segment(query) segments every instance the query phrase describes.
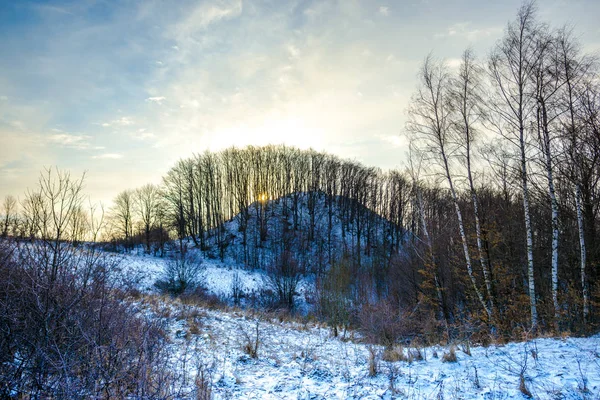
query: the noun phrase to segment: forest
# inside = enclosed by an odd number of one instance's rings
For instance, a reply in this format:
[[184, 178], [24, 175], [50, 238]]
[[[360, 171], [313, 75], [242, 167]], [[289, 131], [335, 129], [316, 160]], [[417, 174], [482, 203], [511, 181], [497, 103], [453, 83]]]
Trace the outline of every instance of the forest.
[[[40, 174], [39, 186], [19, 199], [7, 195], [2, 205], [2, 281], [0, 288], [0, 354], [30, 354], [32, 371], [48, 371], [46, 364], [71, 337], [80, 337], [82, 349], [107, 340], [140, 361], [130, 373], [140, 377], [153, 362], [150, 348], [131, 349], [123, 329], [154, 336], [145, 346], [156, 345], [159, 335], [127, 313], [104, 315], [100, 310], [126, 307], [113, 298], [114, 283], [105, 254], [127, 254], [141, 249], [156, 258], [185, 258], [191, 252], [275, 277], [274, 299], [262, 306], [296, 314], [294, 295], [299, 277], [309, 277], [314, 283], [311, 316], [338, 330], [357, 329], [372, 341], [386, 345], [417, 338], [428, 344], [465, 336], [478, 343], [549, 334], [586, 335], [597, 331], [600, 320], [600, 216], [600, 77], [597, 56], [583, 52], [575, 33], [567, 27], [552, 27], [539, 20], [535, 3], [525, 3], [486, 58], [479, 58], [469, 48], [452, 64], [431, 54], [424, 59], [407, 114], [407, 125], [397, 129], [407, 142], [405, 167], [387, 171], [328, 153], [280, 145], [237, 147], [191, 155], [176, 162], [159, 184], [148, 184], [120, 192], [108, 208], [86, 204], [85, 177], [72, 177], [68, 172], [50, 168]], [[191, 284], [175, 290], [168, 286], [162, 288], [173, 295], [202, 296]], [[118, 366], [97, 350], [95, 362], [106, 364], [106, 374]], [[85, 336], [68, 328], [73, 321], [85, 331]], [[74, 307], [81, 311], [77, 316], [65, 313]], [[49, 376], [34, 378], [38, 385]], [[101, 320], [110, 330], [98, 329]], [[98, 337], [93, 343], [82, 338]]]

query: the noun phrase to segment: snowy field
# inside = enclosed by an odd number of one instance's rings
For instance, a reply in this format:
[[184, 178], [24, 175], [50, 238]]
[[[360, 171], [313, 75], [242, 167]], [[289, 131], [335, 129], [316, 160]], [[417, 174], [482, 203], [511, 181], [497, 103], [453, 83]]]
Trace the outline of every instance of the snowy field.
[[[383, 348], [365, 344], [351, 334], [346, 340], [331, 337], [331, 330], [311, 323], [304, 324], [233, 310], [229, 312], [210, 310], [173, 301], [159, 301], [155, 300], [140, 303], [145, 312], [165, 323], [177, 356], [173, 361], [179, 369], [186, 368], [193, 383], [196, 371], [202, 370], [211, 384], [213, 397], [219, 399], [496, 399], [514, 399], [529, 398], [524, 393], [529, 392], [535, 399], [600, 399], [600, 337], [555, 339], [549, 338], [485, 347], [471, 347], [469, 356], [463, 343], [456, 346], [456, 362], [443, 362], [444, 354], [449, 353], [449, 347], [400, 348], [407, 360], [392, 362], [384, 361]], [[247, 347], [255, 348], [257, 328], [258, 340], [256, 359], [248, 354]], [[423, 360], [408, 360], [409, 355], [421, 354]]]
[[[137, 303], [141, 313], [161, 321], [166, 328], [174, 354], [174, 370], [187, 371], [190, 390], [194, 389], [196, 372], [201, 371], [212, 389], [213, 397], [219, 399], [517, 399], [532, 397], [536, 399], [600, 399], [600, 337], [555, 339], [547, 338], [487, 347], [468, 346], [464, 343], [443, 347], [408, 347], [395, 349], [395, 362], [382, 348], [363, 343], [359, 335], [349, 332], [344, 340], [332, 337], [331, 329], [312, 323], [301, 323], [240, 310], [220, 311], [187, 304], [154, 294], [152, 285], [162, 272], [164, 260], [147, 256], [124, 256], [121, 265], [129, 280], [135, 281], [140, 289], [149, 294]], [[225, 299], [230, 298], [233, 278], [237, 273], [246, 293], [258, 293], [265, 284], [262, 272], [240, 270], [219, 262], [205, 261], [202, 282], [208, 292]], [[451, 347], [455, 348], [456, 362], [443, 361]], [[305, 281], [302, 291], [311, 290]], [[249, 355], [256, 348], [256, 358]]]

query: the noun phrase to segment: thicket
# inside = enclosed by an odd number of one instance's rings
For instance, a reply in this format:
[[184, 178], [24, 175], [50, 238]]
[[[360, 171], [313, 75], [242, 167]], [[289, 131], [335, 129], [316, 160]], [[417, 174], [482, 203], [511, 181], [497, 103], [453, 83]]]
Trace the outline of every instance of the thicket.
[[168, 398], [191, 395], [196, 388], [186, 387], [173, 363], [167, 336], [160, 321], [143, 315], [123, 290], [126, 277], [120, 276], [119, 259], [99, 250], [95, 241], [103, 223], [100, 215], [86, 214], [82, 211], [83, 178], [74, 179], [64, 172], [49, 170], [40, 177], [38, 190], [27, 194], [21, 219], [32, 234], [28, 241], [6, 238], [0, 242], [0, 361], [0, 398], [45, 398], [68, 399], [99, 398]]

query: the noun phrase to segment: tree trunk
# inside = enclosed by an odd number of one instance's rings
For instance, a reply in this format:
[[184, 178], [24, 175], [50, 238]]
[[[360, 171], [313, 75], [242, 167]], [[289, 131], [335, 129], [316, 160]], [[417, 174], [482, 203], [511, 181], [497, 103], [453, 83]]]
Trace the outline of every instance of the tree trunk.
[[575, 196], [577, 213], [578, 228], [580, 247], [580, 266], [581, 282], [583, 301], [583, 311], [584, 325], [586, 324], [589, 313], [589, 298], [586, 282], [586, 250], [584, 230], [580, 183], [577, 183]]
[[529, 197], [526, 158], [524, 134], [524, 127], [520, 126], [521, 171], [524, 215], [526, 231], [526, 247], [528, 264], [528, 288], [530, 300], [530, 306], [532, 330], [536, 330], [538, 323], [537, 306], [535, 290], [533, 251], [533, 236], [531, 224]]

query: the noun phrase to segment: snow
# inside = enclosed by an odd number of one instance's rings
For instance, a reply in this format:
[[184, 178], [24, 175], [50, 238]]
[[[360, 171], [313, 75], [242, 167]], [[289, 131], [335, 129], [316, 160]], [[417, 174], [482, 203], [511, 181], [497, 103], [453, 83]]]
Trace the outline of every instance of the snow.
[[[546, 338], [486, 347], [471, 347], [471, 355], [466, 354], [459, 345], [456, 351], [458, 362], [442, 362], [442, 355], [449, 348], [437, 346], [419, 349], [425, 360], [389, 362], [381, 360], [382, 347], [371, 347], [378, 364], [378, 372], [374, 377], [369, 375], [370, 346], [361, 342], [358, 336], [347, 340], [331, 337], [331, 330], [312, 323], [281, 321], [276, 317], [254, 314], [237, 310], [221, 311], [186, 305], [174, 301], [168, 305], [172, 310], [166, 320], [172, 339], [171, 345], [180, 350], [176, 362], [191, 364], [190, 359], [200, 359], [210, 373], [214, 398], [219, 399], [386, 399], [398, 398], [421, 399], [517, 399], [526, 398], [519, 389], [520, 376], [522, 370], [527, 388], [536, 399], [596, 399], [600, 394], [600, 338]], [[254, 360], [242, 350], [249, 339], [253, 343], [257, 320], [259, 333], [258, 357]], [[197, 320], [199, 331], [194, 334], [188, 334], [190, 319], [181, 318], [177, 315], [201, 315]]]
[[[543, 338], [505, 345], [471, 346], [469, 356], [463, 343], [456, 343], [457, 362], [443, 362], [442, 357], [450, 348], [439, 346], [419, 348], [425, 360], [388, 362], [382, 360], [383, 348], [363, 343], [359, 334], [349, 332], [345, 339], [332, 337], [331, 330], [318, 324], [289, 321], [275, 315], [261, 314], [248, 310], [231, 309], [217, 310], [182, 303], [178, 300], [161, 297], [161, 301], [139, 301], [140, 312], [160, 320], [166, 327], [174, 353], [173, 370], [186, 369], [192, 386], [199, 364], [209, 376], [214, 398], [219, 399], [442, 399], [527, 399], [519, 388], [521, 375], [528, 391], [537, 399], [600, 399], [600, 336], [585, 338]], [[238, 274], [243, 291], [248, 295], [259, 293], [265, 286], [264, 272], [244, 270], [231, 263], [204, 259], [203, 285], [207, 291], [226, 300], [230, 298], [233, 277]], [[151, 298], [156, 295], [152, 283], [161, 276], [165, 260], [148, 256], [122, 255], [121, 267], [128, 279]], [[258, 358], [251, 358], [244, 350], [245, 344], [254, 342], [257, 321], [259, 334]], [[374, 353], [378, 372], [374, 377], [369, 374], [370, 353]], [[299, 291], [303, 293], [311, 290], [310, 282], [304, 280]], [[404, 348], [405, 355], [416, 348]]]

